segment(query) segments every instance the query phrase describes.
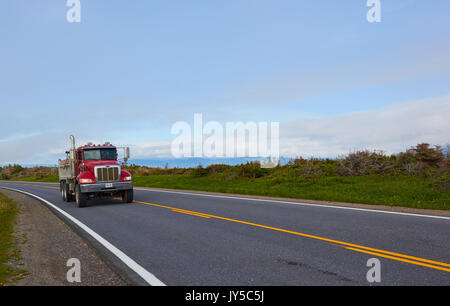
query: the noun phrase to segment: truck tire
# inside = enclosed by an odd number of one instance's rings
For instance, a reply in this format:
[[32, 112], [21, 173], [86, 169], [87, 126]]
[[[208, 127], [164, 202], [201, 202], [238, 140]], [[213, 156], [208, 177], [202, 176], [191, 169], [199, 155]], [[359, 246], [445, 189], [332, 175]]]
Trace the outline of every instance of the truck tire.
[[68, 202], [72, 202], [74, 201], [74, 197], [73, 196], [70, 192], [70, 185], [66, 183], [64, 183], [64, 201]]
[[73, 202], [75, 200], [73, 195], [71, 193], [69, 184], [64, 184], [65, 186], [65, 200], [68, 202]]
[[133, 202], [134, 195], [133, 193], [133, 189], [129, 190], [127, 190], [123, 191], [122, 195], [122, 199], [123, 203], [129, 203]]
[[60, 184], [60, 189], [62, 200], [66, 202], [68, 201], [67, 198], [67, 185], [65, 181], [61, 181]]
[[86, 194], [81, 193], [80, 187], [77, 183], [76, 187], [76, 191], [75, 196], [77, 207], [80, 208], [85, 207], [87, 203], [87, 198], [88, 198]]

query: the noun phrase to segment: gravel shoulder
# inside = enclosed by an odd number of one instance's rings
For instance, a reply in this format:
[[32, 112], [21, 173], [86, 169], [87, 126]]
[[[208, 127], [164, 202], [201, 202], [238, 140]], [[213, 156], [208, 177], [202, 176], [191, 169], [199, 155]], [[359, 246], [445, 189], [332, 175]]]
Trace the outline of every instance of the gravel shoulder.
[[[15, 236], [17, 240], [17, 246], [20, 251], [20, 260], [11, 264], [26, 270], [27, 274], [20, 279], [6, 285], [23, 286], [116, 286], [133, 285], [131, 282], [115, 271], [114, 267], [102, 258], [95, 249], [88, 244], [64, 222], [60, 219], [48, 208], [39, 201], [20, 193], [8, 190], [0, 189], [2, 193], [16, 202], [19, 210], [14, 228]], [[81, 283], [69, 283], [66, 277], [67, 273], [73, 266], [65, 266], [70, 258], [78, 258], [81, 265]]]

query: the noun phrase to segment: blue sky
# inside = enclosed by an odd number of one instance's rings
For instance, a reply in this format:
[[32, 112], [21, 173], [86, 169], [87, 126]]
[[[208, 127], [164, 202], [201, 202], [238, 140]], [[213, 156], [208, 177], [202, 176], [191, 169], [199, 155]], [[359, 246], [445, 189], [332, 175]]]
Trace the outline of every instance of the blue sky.
[[[382, 0], [382, 22], [369, 24], [366, 19], [366, 0], [339, 1], [327, 0], [290, 1], [246, 0], [188, 0], [168, 1], [81, 0], [81, 23], [67, 23], [66, 18], [66, 0], [3, 0], [0, 5], [0, 101], [2, 116], [0, 124], [0, 163], [13, 162], [27, 163], [52, 162], [68, 144], [68, 134], [75, 134], [80, 141], [106, 141], [130, 145], [138, 158], [164, 157], [167, 152], [168, 145], [175, 136], [170, 134], [171, 125], [178, 120], [192, 122], [194, 113], [202, 113], [205, 121], [280, 121], [281, 151], [286, 156], [307, 155], [334, 156], [358, 148], [375, 148], [395, 152], [422, 141], [445, 145], [450, 141], [448, 136], [450, 112], [450, 2], [446, 0]], [[343, 130], [340, 123], [342, 118], [349, 122], [359, 122], [358, 118], [368, 118], [366, 126], [348, 126]], [[304, 125], [320, 126], [326, 136], [319, 137]], [[395, 122], [390, 131], [377, 131], [375, 126], [388, 126]], [[366, 128], [366, 133], [353, 134], [354, 130]], [[416, 109], [407, 118], [401, 114]]]

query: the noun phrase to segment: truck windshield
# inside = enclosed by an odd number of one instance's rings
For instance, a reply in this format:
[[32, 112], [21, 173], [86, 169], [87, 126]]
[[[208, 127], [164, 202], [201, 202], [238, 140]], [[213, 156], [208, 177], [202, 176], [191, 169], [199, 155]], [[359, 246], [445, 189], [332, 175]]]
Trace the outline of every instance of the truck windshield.
[[116, 158], [116, 149], [87, 149], [89, 150], [84, 150], [84, 160], [115, 160]]

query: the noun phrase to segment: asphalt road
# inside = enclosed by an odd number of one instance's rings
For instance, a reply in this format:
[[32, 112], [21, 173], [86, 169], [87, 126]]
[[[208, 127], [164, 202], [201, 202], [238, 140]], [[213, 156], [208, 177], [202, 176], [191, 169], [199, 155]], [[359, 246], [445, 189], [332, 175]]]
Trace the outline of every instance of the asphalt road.
[[[450, 285], [450, 217], [431, 217], [375, 211], [347, 209], [317, 205], [292, 204], [273, 201], [262, 201], [242, 198], [213, 196], [135, 188], [135, 203], [124, 204], [117, 200], [90, 201], [88, 207], [79, 209], [74, 203], [62, 202], [57, 184], [10, 182], [0, 182], [0, 186], [26, 191], [49, 201], [86, 225], [128, 256], [166, 285], [239, 285], [295, 285]], [[366, 264], [371, 257], [379, 259], [381, 266], [381, 283], [368, 283], [366, 276], [370, 268]]]

